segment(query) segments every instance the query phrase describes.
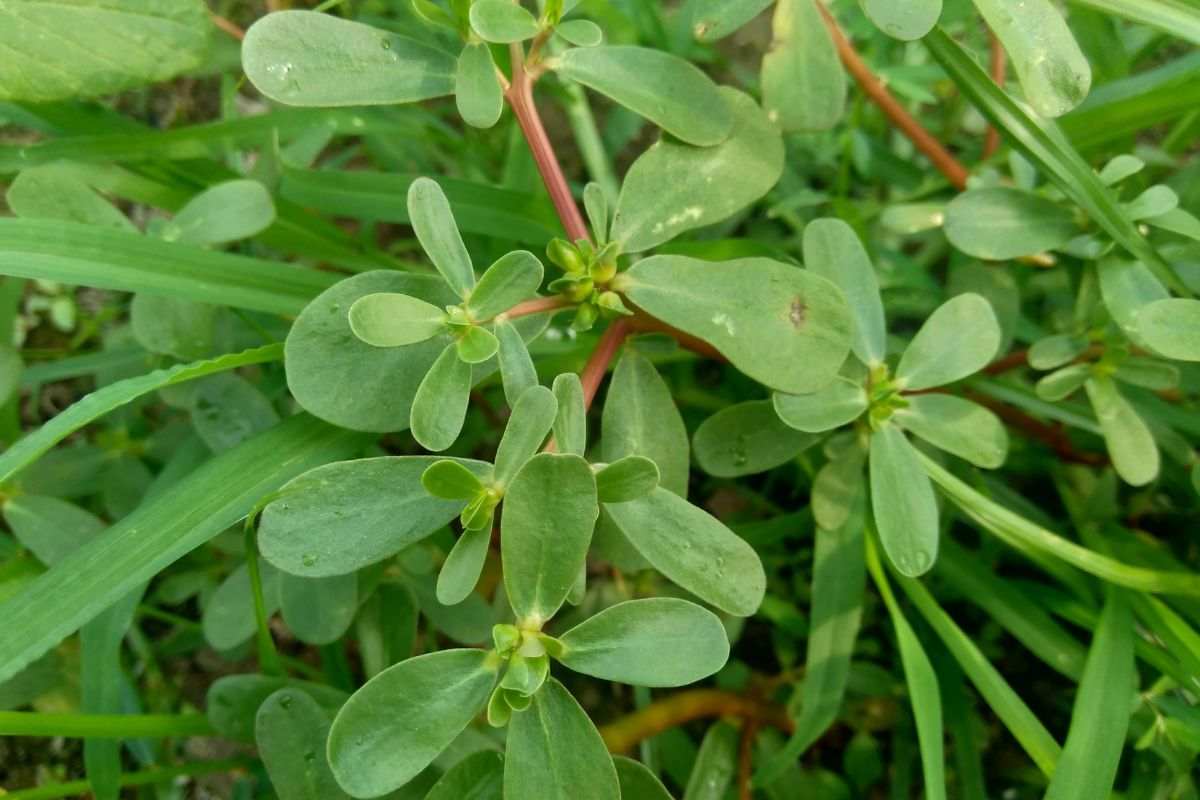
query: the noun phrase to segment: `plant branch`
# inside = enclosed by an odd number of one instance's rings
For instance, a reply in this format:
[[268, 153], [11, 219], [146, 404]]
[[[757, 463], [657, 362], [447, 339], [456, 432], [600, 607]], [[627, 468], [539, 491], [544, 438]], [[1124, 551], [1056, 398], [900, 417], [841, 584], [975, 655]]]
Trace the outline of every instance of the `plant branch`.
[[214, 25], [233, 38], [239, 41], [243, 41], [245, 37], [245, 30], [229, 20], [210, 11], [210, 17]]
[[887, 89], [883, 81], [873, 73], [855, 49], [832, 15], [822, 3], [817, 3], [833, 38], [838, 53], [847, 70], [867, 96], [878, 105], [891, 122], [910, 140], [955, 187], [961, 190], [966, 188], [969, 172], [938, 140], [917, 121]]
[[739, 744], [738, 761], [738, 778], [737, 783], [739, 800], [753, 800], [752, 780], [753, 774], [753, 742], [759, 726], [757, 721], [753, 718], [747, 718], [743, 720]]
[[561, 296], [556, 296], [538, 297], [522, 302], [500, 315], [507, 320], [511, 320], [526, 316], [563, 309], [574, 305]]
[[600, 732], [610, 751], [614, 753], [630, 752], [639, 742], [668, 730], [694, 720], [717, 717], [733, 717], [753, 721], [758, 725], [768, 725], [790, 733], [795, 725], [782, 709], [762, 701], [731, 692], [713, 689], [694, 689], [676, 693], [601, 727]]
[[590, 409], [598, 390], [599, 386], [618, 350], [633, 328], [627, 318], [620, 318], [613, 322], [602, 336], [580, 375], [583, 391], [585, 409]]
[[[990, 38], [990, 70], [992, 79], [1002, 90], [1006, 80], [1007, 62], [1006, 53], [999, 39], [994, 32], [989, 32]], [[998, 150], [1001, 139], [999, 129], [993, 124], [989, 123], [985, 139], [982, 155], [985, 160], [991, 157]]]

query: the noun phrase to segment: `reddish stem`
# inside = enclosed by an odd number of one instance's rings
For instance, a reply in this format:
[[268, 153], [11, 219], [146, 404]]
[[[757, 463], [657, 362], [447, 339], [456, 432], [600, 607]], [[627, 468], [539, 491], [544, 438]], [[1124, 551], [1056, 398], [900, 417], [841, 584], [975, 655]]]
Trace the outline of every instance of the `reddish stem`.
[[565, 308], [571, 305], [566, 299], [560, 296], [551, 296], [547, 297], [539, 297], [525, 301], [504, 312], [503, 316], [509, 320]]
[[887, 89], [883, 81], [874, 74], [860, 56], [824, 4], [817, 3], [831, 34], [840, 57], [847, 70], [870, 99], [876, 103], [891, 121], [932, 163], [955, 187], [961, 190], [966, 188], [969, 172], [947, 149], [914, 118]]
[[590, 409], [600, 385], [619, 348], [631, 331], [631, 326], [627, 318], [621, 318], [612, 323], [604, 333], [580, 375], [584, 396], [585, 409]]
[[215, 14], [210, 14], [213, 24], [233, 38], [242, 41], [245, 37], [245, 31], [236, 24], [225, 18]]
[[[994, 32], [990, 36], [990, 70], [992, 79], [1003, 89], [1006, 79], [1006, 52]], [[993, 124], [989, 124], [987, 131], [982, 155], [984, 159], [990, 158], [998, 149], [1000, 144], [1000, 132]]]

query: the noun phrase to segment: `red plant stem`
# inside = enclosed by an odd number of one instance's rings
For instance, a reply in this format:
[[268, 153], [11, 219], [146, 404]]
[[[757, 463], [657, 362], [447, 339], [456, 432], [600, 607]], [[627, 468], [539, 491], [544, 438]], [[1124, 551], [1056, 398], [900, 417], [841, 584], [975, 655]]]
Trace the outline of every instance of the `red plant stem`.
[[211, 12], [210, 16], [215, 26], [223, 31], [233, 38], [242, 41], [245, 37], [245, 31], [237, 25], [225, 18]]
[[753, 744], [758, 728], [758, 722], [752, 717], [748, 717], [743, 720], [739, 744], [738, 765], [738, 800], [753, 800], [752, 778], [753, 758]]
[[610, 751], [614, 753], [627, 753], [640, 742], [672, 728], [682, 725], [694, 720], [718, 717], [736, 717], [753, 720], [760, 726], [770, 726], [789, 733], [794, 729], [794, 723], [780, 707], [753, 697], [714, 689], [693, 689], [679, 692], [658, 700], [643, 708], [600, 727], [600, 733]]
[[525, 301], [504, 312], [503, 316], [510, 320], [522, 317], [565, 308], [572, 304], [561, 296], [550, 296], [548, 297], [539, 297]]
[[572, 194], [536, 107], [533, 96], [533, 76], [526, 68], [519, 44], [513, 47], [513, 72], [511, 82], [506, 92], [506, 97], [528, 144], [532, 155], [569, 240], [590, 239], [587, 227]]
[[620, 346], [631, 331], [631, 326], [627, 318], [620, 318], [613, 322], [602, 336], [580, 375], [583, 391], [585, 409], [590, 409], [600, 385]]
[[867, 96], [878, 105], [891, 122], [910, 140], [955, 187], [961, 190], [966, 188], [969, 172], [950, 152], [911, 115], [887, 89], [883, 81], [874, 74], [860, 56], [824, 4], [817, 3], [831, 34], [840, 57], [847, 70]]
[[[1003, 89], [1006, 79], [1006, 51], [993, 31], [990, 35], [990, 70], [992, 79]], [[1000, 144], [1000, 133], [994, 124], [989, 124], [987, 131], [982, 155], [985, 160], [995, 154]]]

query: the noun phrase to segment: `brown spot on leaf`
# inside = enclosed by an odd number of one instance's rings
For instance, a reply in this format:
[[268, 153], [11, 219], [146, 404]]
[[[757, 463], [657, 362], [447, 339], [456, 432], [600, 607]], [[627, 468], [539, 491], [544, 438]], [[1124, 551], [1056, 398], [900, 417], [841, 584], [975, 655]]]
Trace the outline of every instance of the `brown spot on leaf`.
[[807, 318], [807, 305], [803, 298], [798, 296], [793, 301], [790, 308], [789, 318], [794, 327], [799, 328], [803, 327]]

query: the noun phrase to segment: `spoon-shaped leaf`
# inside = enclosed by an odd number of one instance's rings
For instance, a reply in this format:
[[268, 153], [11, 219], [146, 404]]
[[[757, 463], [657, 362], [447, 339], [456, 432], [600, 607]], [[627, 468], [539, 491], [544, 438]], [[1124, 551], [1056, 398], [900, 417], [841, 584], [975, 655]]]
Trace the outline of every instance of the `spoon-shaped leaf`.
[[655, 598], [627, 601], [610, 607], [584, 621], [559, 637], [564, 649], [557, 659], [573, 670], [602, 679], [652, 687], [682, 686], [705, 678], [721, 669], [728, 659], [729, 645], [724, 626], [715, 614], [691, 602], [674, 598]]
[[493, 329], [498, 341], [498, 360], [505, 398], [510, 408], [514, 406], [521, 395], [527, 389], [538, 384], [538, 376], [526, 343], [520, 332], [510, 321], [498, 321]]
[[811, 394], [798, 395], [779, 393], [773, 395], [774, 408], [780, 419], [789, 426], [797, 430], [810, 433], [821, 433], [839, 427], [856, 419], [867, 409], [869, 402], [866, 391], [861, 384], [839, 376], [827, 387]]
[[553, 425], [554, 439], [558, 452], [583, 456], [587, 443], [587, 419], [582, 384], [578, 375], [574, 373], [564, 373], [556, 376], [553, 386], [553, 392], [557, 402], [557, 412]]
[[909, 390], [920, 390], [944, 385], [972, 375], [992, 361], [998, 350], [1002, 334], [999, 324], [990, 304], [978, 294], [969, 293], [956, 296], [939, 306], [920, 328], [903, 354], [896, 371], [896, 378]]
[[243, 67], [250, 81], [267, 97], [287, 105], [329, 107], [407, 103], [451, 94], [454, 89], [455, 59], [451, 54], [410, 38], [328, 14], [306, 11], [284, 11], [265, 15], [247, 30], [242, 50]]
[[992, 469], [1002, 466], [1007, 456], [1008, 436], [1002, 422], [994, 413], [980, 405], [957, 396], [942, 394], [908, 396], [908, 407], [896, 411], [893, 418], [898, 425], [937, 447], [967, 460], [980, 467]]
[[491, 265], [480, 278], [467, 303], [467, 309], [476, 321], [486, 321], [506, 311], [523, 301], [534, 297], [543, 280], [544, 268], [538, 257], [527, 251], [514, 251], [503, 256]]
[[485, 41], [499, 43], [511, 43], [523, 41], [534, 37], [540, 32], [541, 26], [533, 14], [521, 6], [508, 0], [475, 0], [470, 7], [470, 21], [472, 29]]
[[1153, 436], [1145, 422], [1119, 391], [1114, 381], [1106, 376], [1094, 376], [1086, 381], [1085, 388], [1096, 415], [1115, 469], [1123, 480], [1134, 486], [1144, 485], [1154, 480], [1158, 475], [1160, 467], [1160, 454]]
[[495, 482], [502, 486], [508, 484], [522, 467], [536, 454], [554, 425], [558, 409], [557, 398], [551, 390], [539, 385], [527, 389], [515, 404], [498, 448], [495, 461]]
[[686, 429], [670, 388], [650, 361], [632, 349], [627, 349], [618, 362], [609, 386], [602, 415], [602, 459], [610, 463], [629, 455], [640, 455], [654, 460], [660, 471], [660, 485], [681, 496], [686, 496], [689, 470], [689, 443]]
[[693, 145], [706, 146], [718, 144], [728, 137], [735, 123], [724, 97], [710, 78], [688, 61], [666, 52], [642, 47], [605, 45], [591, 48], [575, 48], [566, 51], [550, 65], [562, 75], [602, 94], [656, 124], [674, 136]]
[[426, 449], [436, 452], [446, 449], [452, 445], [461, 431], [466, 415], [471, 385], [471, 365], [461, 359], [455, 344], [446, 347], [430, 369], [418, 388], [414, 398], [410, 423], [414, 438]]
[[579, 456], [542, 453], [525, 463], [507, 489], [502, 510], [501, 536], [504, 582], [510, 602], [519, 622], [537, 627], [553, 616], [563, 604], [585, 560], [599, 510], [595, 479], [589, 465]]
[[282, 689], [289, 688], [298, 689], [317, 702], [330, 719], [349, 697], [345, 692], [326, 685], [282, 677], [245, 673], [225, 676], [217, 679], [208, 689], [205, 700], [206, 714], [214, 729], [227, 738], [237, 741], [253, 741], [255, 737], [256, 714], [268, 697]]
[[1172, 298], [1153, 302], [1144, 306], [1135, 313], [1132, 323], [1145, 343], [1157, 352], [1169, 358], [1186, 361], [1200, 361], [1200, 301], [1185, 299]]
[[362, 296], [351, 305], [349, 313], [350, 328], [359, 339], [374, 347], [397, 347], [426, 341], [445, 329], [446, 312], [436, 306], [414, 297], [396, 293], [376, 293]]
[[622, 243], [625, 252], [640, 252], [672, 239], [686, 231], [723, 221], [765, 195], [778, 181], [783, 169], [784, 149], [779, 132], [751, 97], [741, 92], [723, 87], [720, 94], [732, 114], [733, 126], [727, 139], [713, 147], [697, 148], [664, 138], [653, 145], [635, 161], [627, 173], [618, 200], [612, 227], [612, 238]]
[[903, 575], [917, 577], [929, 569], [936, 560], [939, 533], [937, 505], [931, 482], [919, 462], [914, 448], [898, 427], [887, 423], [870, 435], [869, 469], [872, 509], [883, 547], [890, 560]]
[[411, 223], [423, 249], [452, 290], [461, 298], [468, 298], [476, 282], [472, 261], [460, 234], [447, 198], [439, 185], [431, 179], [422, 177], [415, 180], [410, 186], [407, 197], [407, 205]]
[[264, 701], [258, 710], [255, 723], [255, 743], [277, 796], [297, 800], [348, 800], [349, 796], [337, 784], [325, 755], [326, 742], [331, 722], [330, 714], [305, 692], [293, 687], [278, 690]]
[[718, 608], [736, 616], [749, 616], [757, 610], [765, 591], [765, 576], [762, 564], [753, 548], [714, 517], [680, 497], [661, 487], [644, 497], [624, 503], [605, 504], [605, 510], [632, 544], [658, 571], [678, 585]]
[[284, 621], [300, 641], [315, 645], [325, 645], [336, 641], [350, 628], [358, 609], [358, 596], [357, 577], [355, 573], [317, 578], [296, 576], [282, 573], [279, 579], [279, 603]]
[[504, 775], [504, 796], [508, 798], [537, 798], [541, 800], [621, 800], [621, 795], [615, 767], [599, 732], [575, 699], [557, 680], [550, 678], [534, 697], [529, 708], [513, 715], [508, 734]]
[[469, 469], [460, 462], [448, 459], [433, 462], [421, 475], [422, 486], [433, 497], [451, 500], [471, 500], [484, 490], [484, 486], [475, 472]]
[[481, 750], [466, 757], [446, 771], [425, 797], [425, 800], [502, 800], [504, 758], [502, 754], [493, 750]]
[[650, 459], [637, 455], [625, 457], [602, 468], [596, 475], [598, 494], [601, 502], [624, 502], [644, 496], [655, 489], [658, 485], [660, 476], [657, 465]]
[[355, 797], [376, 797], [404, 786], [433, 761], [481, 711], [495, 683], [500, 661], [484, 650], [446, 650], [412, 658], [379, 673], [356, 692], [340, 710], [330, 729], [327, 752], [332, 771], [341, 787]]
[[1037, 112], [1045, 117], [1057, 117], [1071, 110], [1086, 98], [1091, 84], [1091, 68], [1062, 15], [1051, 0], [1025, 0], [1016, 6], [1004, 0], [974, 0], [974, 4], [1009, 54], [1027, 98]]
[[736, 367], [762, 384], [784, 392], [800, 394], [816, 391], [832, 381], [850, 349], [851, 319], [844, 295], [834, 284], [812, 272], [765, 258], [751, 258], [720, 262], [708, 262], [681, 256], [666, 255], [646, 258], [621, 275], [620, 289], [637, 305], [658, 318], [713, 345]]
[[941, 16], [942, 0], [860, 0], [860, 4], [866, 14], [878, 28], [892, 37], [903, 40], [913, 40], [921, 38], [931, 30]]
[[772, 0], [697, 0], [693, 5], [692, 32], [695, 38], [702, 42], [713, 42], [725, 37], [741, 28], [769, 6]]
[[763, 472], [786, 463], [817, 441], [817, 437], [800, 432], [782, 422], [769, 401], [750, 401], [725, 408], [705, 420], [696, 431], [692, 443], [697, 463], [706, 473], [718, 477], [735, 477]]
[[482, 327], [472, 326], [465, 330], [455, 343], [455, 349], [459, 359], [469, 365], [482, 364], [495, 356], [499, 349], [499, 342], [495, 335]]
[[1072, 214], [1069, 210], [1038, 195], [1008, 187], [991, 187], [966, 191], [952, 200], [945, 210], [944, 230], [949, 241], [957, 248], [968, 255], [988, 260], [1003, 260], [1032, 255], [1061, 246], [1080, 233]]
[[177, 241], [200, 245], [217, 245], [251, 237], [263, 231], [275, 221], [276, 211], [271, 195], [260, 181], [242, 179], [220, 183], [201, 193], [188, 202], [163, 229], [161, 237], [168, 241]]
[[871, 365], [882, 361], [886, 353], [886, 324], [876, 273], [868, 255], [856, 233], [847, 223], [836, 219], [817, 219], [805, 227], [803, 245], [805, 266], [813, 272], [829, 280], [839, 287], [845, 295], [855, 322], [853, 345], [854, 354], [865, 364]]
[[494, 62], [488, 44], [476, 42], [467, 44], [459, 56], [455, 77], [455, 98], [459, 114], [467, 124], [479, 128], [491, 128], [499, 121], [504, 105], [503, 91], [499, 83]]
[[557, 26], [555, 32], [569, 43], [579, 47], [592, 47], [600, 45], [604, 41], [603, 31], [599, 26], [589, 20], [578, 19], [565, 21]]
[[762, 65], [762, 89], [765, 109], [773, 120], [785, 131], [809, 131], [826, 130], [834, 126], [843, 114], [847, 91], [847, 79], [829, 30], [813, 0], [777, 0], [773, 22], [773, 37], [770, 49], [764, 57]]
[[472, 529], [465, 529], [454, 545], [443, 564], [438, 576], [436, 591], [438, 601], [447, 606], [454, 606], [466, 599], [473, 591], [478, 582], [486, 561], [492, 533], [491, 525]]

